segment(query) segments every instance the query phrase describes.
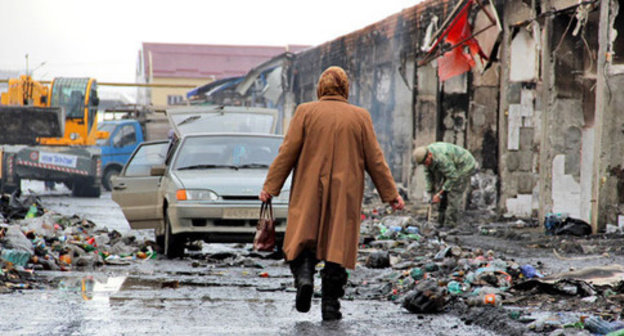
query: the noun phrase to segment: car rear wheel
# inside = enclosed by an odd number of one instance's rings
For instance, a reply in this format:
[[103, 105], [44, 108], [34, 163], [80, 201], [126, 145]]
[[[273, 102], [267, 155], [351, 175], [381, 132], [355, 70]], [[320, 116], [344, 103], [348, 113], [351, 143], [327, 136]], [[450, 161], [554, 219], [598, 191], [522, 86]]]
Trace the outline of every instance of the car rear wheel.
[[164, 247], [164, 253], [166, 257], [171, 259], [181, 257], [184, 255], [184, 242], [180, 234], [172, 234], [171, 223], [167, 212], [165, 212], [165, 224]]

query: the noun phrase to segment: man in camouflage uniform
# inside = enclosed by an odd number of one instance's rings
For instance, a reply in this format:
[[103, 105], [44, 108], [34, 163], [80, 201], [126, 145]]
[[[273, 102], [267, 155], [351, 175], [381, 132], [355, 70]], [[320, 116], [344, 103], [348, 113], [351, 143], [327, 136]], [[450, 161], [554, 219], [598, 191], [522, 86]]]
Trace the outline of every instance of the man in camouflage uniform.
[[423, 164], [425, 167], [426, 187], [427, 192], [433, 195], [431, 203], [440, 203], [438, 221], [440, 226], [446, 226], [452, 228], [456, 226], [460, 211], [463, 211], [464, 202], [464, 198], [470, 182], [470, 177], [474, 174], [476, 167], [476, 163], [474, 158], [470, 152], [459, 146], [449, 143], [437, 142], [429, 145], [416, 148], [413, 153], [416, 164]]

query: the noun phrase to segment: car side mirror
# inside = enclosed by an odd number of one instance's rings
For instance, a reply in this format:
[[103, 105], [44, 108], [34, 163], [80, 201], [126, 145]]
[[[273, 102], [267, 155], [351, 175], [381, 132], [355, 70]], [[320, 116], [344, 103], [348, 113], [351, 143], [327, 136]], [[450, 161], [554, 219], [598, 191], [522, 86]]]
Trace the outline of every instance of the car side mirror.
[[163, 176], [165, 173], [166, 169], [166, 165], [155, 165], [157, 166], [152, 166], [150, 169], [150, 176]]

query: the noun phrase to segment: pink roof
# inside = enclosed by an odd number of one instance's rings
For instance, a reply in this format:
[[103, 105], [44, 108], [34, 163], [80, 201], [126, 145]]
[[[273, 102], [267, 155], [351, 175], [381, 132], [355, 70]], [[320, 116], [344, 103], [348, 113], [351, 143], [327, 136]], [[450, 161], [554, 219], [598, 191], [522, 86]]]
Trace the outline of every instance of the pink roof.
[[149, 64], [149, 57], [150, 53], [153, 66], [152, 73], [153, 77], [209, 78], [213, 76], [217, 79], [244, 75], [251, 69], [265, 61], [286, 51], [295, 52], [309, 48], [308, 46], [290, 45], [282, 47], [274, 46], [251, 46], [217, 45], [174, 44], [164, 43], [143, 43], [143, 53], [146, 76], [150, 73]]

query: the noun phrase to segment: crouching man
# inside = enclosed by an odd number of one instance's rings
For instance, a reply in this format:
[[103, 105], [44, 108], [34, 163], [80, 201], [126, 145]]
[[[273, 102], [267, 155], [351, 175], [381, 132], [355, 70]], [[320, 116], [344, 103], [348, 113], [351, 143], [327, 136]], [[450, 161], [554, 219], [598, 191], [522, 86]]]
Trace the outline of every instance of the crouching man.
[[438, 221], [440, 227], [444, 227], [453, 228], [457, 226], [457, 221], [460, 213], [464, 210], [466, 194], [470, 181], [470, 177], [475, 173], [476, 167], [476, 161], [469, 151], [459, 146], [449, 143], [441, 142], [437, 142], [428, 145], [416, 148], [413, 153], [414, 159], [417, 164], [425, 165], [426, 189], [429, 194], [433, 195], [431, 201], [433, 203], [440, 203]]

